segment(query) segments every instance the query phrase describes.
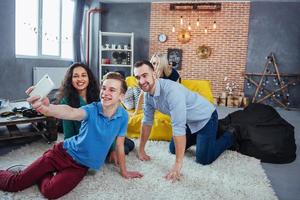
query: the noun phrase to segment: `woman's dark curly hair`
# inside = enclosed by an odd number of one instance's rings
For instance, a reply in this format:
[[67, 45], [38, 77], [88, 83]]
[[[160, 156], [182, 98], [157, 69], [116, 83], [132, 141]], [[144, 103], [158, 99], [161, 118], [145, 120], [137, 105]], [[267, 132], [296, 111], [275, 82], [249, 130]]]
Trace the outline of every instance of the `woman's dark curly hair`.
[[86, 96], [87, 104], [97, 101], [99, 101], [99, 84], [92, 72], [88, 66], [82, 63], [73, 63], [69, 68], [66, 74], [63, 82], [59, 90], [57, 98], [57, 103], [60, 103], [61, 99], [64, 98], [67, 100], [69, 106], [77, 108], [80, 107], [80, 99], [77, 91], [72, 84], [72, 78], [74, 69], [78, 67], [81, 67], [85, 69], [87, 73], [89, 80], [89, 84], [88, 84]]

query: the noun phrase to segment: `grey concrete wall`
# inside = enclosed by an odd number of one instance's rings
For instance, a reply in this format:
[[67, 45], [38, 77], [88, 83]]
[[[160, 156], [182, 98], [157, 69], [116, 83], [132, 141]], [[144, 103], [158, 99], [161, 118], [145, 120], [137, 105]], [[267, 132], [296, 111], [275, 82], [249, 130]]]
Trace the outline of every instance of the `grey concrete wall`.
[[110, 4], [102, 4], [103, 8], [108, 10], [101, 15], [101, 30], [111, 32], [134, 32], [134, 62], [142, 59], [148, 59], [149, 49], [149, 35], [151, 3], [112, 3]]
[[[248, 47], [248, 54], [246, 72], [263, 72], [266, 61], [265, 57], [269, 55], [273, 51], [276, 57], [280, 72], [285, 73], [300, 74], [300, 22], [299, 18], [300, 14], [300, 2], [252, 2], [250, 12], [249, 36]], [[291, 107], [295, 107], [300, 108], [300, 81], [299, 84], [293, 87], [289, 87]], [[249, 89], [245, 84], [245, 94], [251, 97], [254, 93], [255, 86]], [[272, 102], [268, 102], [274, 105]]]
[[0, 3], [0, 68], [0, 98], [6, 98], [12, 100], [26, 98], [25, 90], [32, 85], [33, 79], [33, 67], [49, 67], [68, 66], [71, 62], [67, 61], [63, 61], [40, 59], [21, 59], [15, 57], [15, 1], [9, 0], [1, 0]]

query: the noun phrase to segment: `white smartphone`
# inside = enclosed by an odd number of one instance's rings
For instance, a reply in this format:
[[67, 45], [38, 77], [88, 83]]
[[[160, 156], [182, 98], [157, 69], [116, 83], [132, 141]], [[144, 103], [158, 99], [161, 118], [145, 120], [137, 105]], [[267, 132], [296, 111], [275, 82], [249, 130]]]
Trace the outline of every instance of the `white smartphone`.
[[48, 74], [45, 74], [38, 82], [34, 87], [34, 88], [29, 95], [30, 96], [40, 96], [41, 98], [42, 99], [46, 97], [52, 90], [54, 88], [54, 84], [52, 80], [51, 79]]

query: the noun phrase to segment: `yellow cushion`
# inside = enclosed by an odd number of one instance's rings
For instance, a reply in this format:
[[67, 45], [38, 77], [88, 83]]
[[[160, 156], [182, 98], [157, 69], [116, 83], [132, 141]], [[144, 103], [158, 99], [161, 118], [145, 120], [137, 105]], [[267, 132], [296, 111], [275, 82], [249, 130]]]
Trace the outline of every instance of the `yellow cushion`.
[[138, 84], [137, 80], [134, 76], [131, 76], [127, 77], [125, 81], [126, 81], [127, 87], [133, 87], [138, 86]]
[[181, 82], [184, 86], [193, 91], [198, 93], [204, 97], [212, 103], [214, 103], [214, 99], [212, 94], [210, 81], [208, 80], [181, 80]]
[[[159, 140], [170, 141], [172, 137], [172, 128], [170, 122], [170, 116], [164, 114], [158, 111], [156, 111], [154, 115], [154, 119], [150, 136], [149, 137], [150, 140]], [[143, 117], [143, 113], [139, 113], [139, 114], [131, 116], [129, 120], [128, 128], [127, 132], [127, 136], [131, 138], [139, 138], [140, 135], [141, 123]]]
[[[158, 111], [156, 111], [154, 117], [153, 125], [152, 128], [151, 133], [149, 137], [150, 140], [159, 140], [170, 141], [172, 137], [172, 132], [171, 121], [170, 116], [164, 114]], [[208, 80], [181, 80], [182, 84], [191, 90], [198, 93], [206, 98], [211, 102], [212, 102], [213, 104], [214, 100], [212, 93], [210, 83]], [[127, 136], [131, 138], [139, 138], [140, 135], [141, 123], [143, 116], [143, 115], [142, 111], [139, 111], [137, 115], [134, 115], [130, 117], [128, 125]], [[129, 88], [130, 87], [139, 86], [135, 77], [131, 76], [126, 78], [126, 82]], [[130, 111], [128, 112], [132, 112], [134, 111]]]

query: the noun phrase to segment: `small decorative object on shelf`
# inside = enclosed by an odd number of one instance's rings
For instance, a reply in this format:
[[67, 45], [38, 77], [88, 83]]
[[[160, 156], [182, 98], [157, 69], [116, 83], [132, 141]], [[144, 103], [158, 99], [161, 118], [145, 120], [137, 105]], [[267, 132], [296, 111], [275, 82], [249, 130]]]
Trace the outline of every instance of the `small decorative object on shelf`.
[[228, 81], [228, 77], [226, 75], [224, 79], [224, 80], [226, 83], [225, 91], [221, 93], [222, 94], [218, 97], [218, 101], [217, 102], [219, 106], [236, 107], [246, 107], [249, 103], [249, 99], [246, 97], [245, 97], [243, 92], [236, 93], [236, 89], [240, 88], [239, 87], [234, 81]]
[[220, 98], [219, 96], [218, 105], [222, 106], [226, 106], [227, 104], [227, 96], [226, 92], [222, 92]]
[[248, 106], [249, 102], [249, 98], [244, 96], [244, 94], [234, 95], [227, 95], [226, 92], [222, 92], [220, 96], [219, 96], [217, 100], [217, 104], [220, 106], [235, 107], [235, 108], [240, 107], [244, 107]]
[[[289, 109], [290, 103], [289, 97], [290, 95], [288, 89], [289, 86], [295, 86], [300, 80], [300, 74], [288, 74], [280, 73], [278, 67], [274, 53], [271, 52], [269, 56], [266, 57], [267, 60], [264, 69], [262, 73], [244, 73], [244, 76], [247, 82], [246, 84], [247, 88], [251, 88], [253, 84], [256, 88], [255, 93], [252, 99], [252, 103], [268, 103], [267, 100], [270, 100], [276, 103], [280, 106], [286, 109]], [[259, 82], [256, 81], [258, 76]], [[273, 65], [273, 70], [272, 68]]]
[[227, 107], [234, 107], [234, 101], [235, 97], [232, 95], [228, 95], [227, 98]]
[[130, 56], [131, 52], [127, 52], [127, 65], [130, 65], [131, 61], [131, 54]]
[[116, 63], [113, 64], [127, 64], [126, 57], [127, 59], [127, 54], [125, 52], [121, 51], [122, 52], [116, 51], [115, 50], [112, 54], [113, 59], [115, 59]]
[[238, 86], [235, 82], [231, 81], [233, 82], [229, 82], [226, 84], [226, 88], [225, 88], [228, 93], [228, 95], [233, 95], [233, 91], [238, 88]]

